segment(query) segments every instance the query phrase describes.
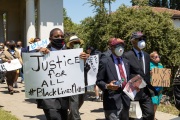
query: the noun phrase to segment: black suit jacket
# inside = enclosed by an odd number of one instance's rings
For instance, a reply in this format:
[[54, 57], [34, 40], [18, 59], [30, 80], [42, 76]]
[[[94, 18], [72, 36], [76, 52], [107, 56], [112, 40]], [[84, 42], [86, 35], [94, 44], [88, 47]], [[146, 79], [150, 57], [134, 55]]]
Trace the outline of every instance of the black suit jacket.
[[136, 55], [135, 51], [133, 49], [129, 51], [124, 54], [124, 57], [129, 61], [130, 67], [130, 78], [131, 78], [138, 74], [141, 75], [146, 82], [147, 83], [147, 87], [144, 90], [146, 94], [150, 96], [155, 95], [157, 95], [158, 94], [152, 85], [151, 86], [150, 79], [150, 58], [149, 54], [143, 51], [145, 63], [144, 62], [145, 68], [145, 74], [142, 68], [139, 66], [141, 66], [137, 56]]
[[[109, 90], [105, 88], [105, 85], [109, 83], [113, 80], [118, 80], [118, 77], [114, 62], [112, 55], [104, 57], [100, 60], [96, 83], [99, 88], [103, 91], [103, 104], [104, 110], [116, 110], [121, 108], [121, 101], [125, 107], [128, 108], [129, 108], [130, 101], [129, 97], [124, 94], [126, 93], [123, 93], [121, 88], [115, 91]], [[127, 60], [123, 58], [123, 60], [125, 67], [127, 76], [127, 80], [129, 80], [129, 64]]]
[[[37, 107], [43, 109], [68, 109], [69, 105], [69, 97], [62, 97], [60, 98], [53, 98], [43, 99], [39, 99], [35, 100], [37, 101]], [[51, 46], [50, 44], [46, 47], [50, 50], [51, 50]], [[67, 48], [63, 48], [63, 50], [65, 49]]]

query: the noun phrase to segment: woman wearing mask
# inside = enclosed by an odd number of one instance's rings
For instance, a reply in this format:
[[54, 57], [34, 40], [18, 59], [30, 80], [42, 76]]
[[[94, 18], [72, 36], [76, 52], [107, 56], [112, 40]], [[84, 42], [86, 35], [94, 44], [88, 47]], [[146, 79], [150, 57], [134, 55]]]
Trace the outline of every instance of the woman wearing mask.
[[[85, 94], [81, 94], [77, 95], [69, 96], [69, 111], [68, 120], [81, 120], [80, 114], [79, 110], [82, 105], [83, 105], [84, 101]], [[82, 40], [75, 35], [73, 36], [71, 36], [68, 43], [65, 45], [70, 49], [75, 49], [82, 48], [83, 43], [84, 44], [83, 40]]]
[[69, 40], [69, 41], [66, 46], [71, 49], [83, 48], [82, 47], [83, 43], [84, 44], [83, 40], [82, 40], [75, 35], [73, 36], [71, 36]]
[[[163, 66], [160, 62], [160, 57], [156, 51], [153, 51], [150, 55], [151, 62], [150, 63], [150, 70], [151, 70], [154, 68], [163, 68]], [[157, 108], [157, 107], [160, 103], [161, 97], [162, 99], [162, 94], [163, 88], [161, 87], [155, 87], [155, 88], [158, 93], [158, 95], [157, 96], [153, 96], [152, 99], [152, 100], [154, 107], [154, 114], [156, 112]], [[151, 71], [149, 72], [153, 73]], [[157, 120], [156, 117], [155, 120]]]
[[[11, 63], [11, 60], [15, 59], [19, 59], [19, 60], [22, 65], [22, 60], [18, 50], [16, 48], [15, 50], [16, 43], [15, 45], [15, 41], [11, 40], [9, 43], [9, 45], [7, 49], [8, 50], [6, 50], [2, 53], [1, 57], [4, 63], [5, 62]], [[17, 81], [19, 74], [19, 70], [14, 70], [12, 71], [8, 71], [6, 72], [6, 76], [8, 88], [10, 94], [13, 95], [13, 93], [20, 92], [18, 91], [13, 90], [13, 83], [17, 82]]]

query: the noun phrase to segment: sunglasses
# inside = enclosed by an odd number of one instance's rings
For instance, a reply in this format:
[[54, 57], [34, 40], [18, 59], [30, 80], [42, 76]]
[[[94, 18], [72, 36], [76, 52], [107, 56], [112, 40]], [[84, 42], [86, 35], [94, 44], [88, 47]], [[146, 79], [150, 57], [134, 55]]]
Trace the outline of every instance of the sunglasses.
[[146, 38], [144, 37], [139, 38], [135, 39], [138, 41], [142, 41], [142, 40], [146, 41]]
[[80, 42], [78, 41], [75, 41], [71, 43], [75, 44], [80, 44]]
[[162, 58], [159, 56], [154, 56], [153, 59]]

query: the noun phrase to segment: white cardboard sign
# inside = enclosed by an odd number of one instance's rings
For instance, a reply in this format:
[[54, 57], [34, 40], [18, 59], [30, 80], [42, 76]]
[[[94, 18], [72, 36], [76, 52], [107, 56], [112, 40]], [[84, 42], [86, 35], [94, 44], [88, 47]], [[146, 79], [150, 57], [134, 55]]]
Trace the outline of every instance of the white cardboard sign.
[[22, 68], [22, 66], [19, 60], [17, 59], [13, 59], [13, 61], [12, 59], [10, 63], [6, 62], [2, 64], [0, 64], [0, 71], [11, 71], [16, 70]]
[[29, 51], [31, 51], [37, 49], [41, 47], [45, 47], [49, 44], [49, 40], [47, 39], [43, 39], [43, 40], [33, 43], [29, 45]]
[[44, 55], [41, 53], [23, 53], [23, 58], [24, 62], [23, 63], [23, 67], [25, 83], [25, 93], [27, 98], [44, 99], [49, 98], [53, 98], [69, 96], [80, 94], [84, 93], [85, 91], [84, 86], [85, 88], [84, 77], [84, 60], [80, 59], [79, 57], [80, 53], [84, 50], [80, 49], [71, 49], [73, 50], [68, 50], [52, 51], [48, 54]]

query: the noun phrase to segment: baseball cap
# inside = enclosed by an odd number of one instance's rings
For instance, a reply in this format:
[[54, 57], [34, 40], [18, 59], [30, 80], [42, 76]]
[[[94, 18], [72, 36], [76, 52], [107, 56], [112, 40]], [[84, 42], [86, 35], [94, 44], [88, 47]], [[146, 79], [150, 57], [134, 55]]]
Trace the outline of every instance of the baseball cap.
[[110, 38], [110, 40], [108, 42], [110, 46], [115, 46], [119, 44], [125, 45], [124, 40], [123, 40], [119, 38]]

